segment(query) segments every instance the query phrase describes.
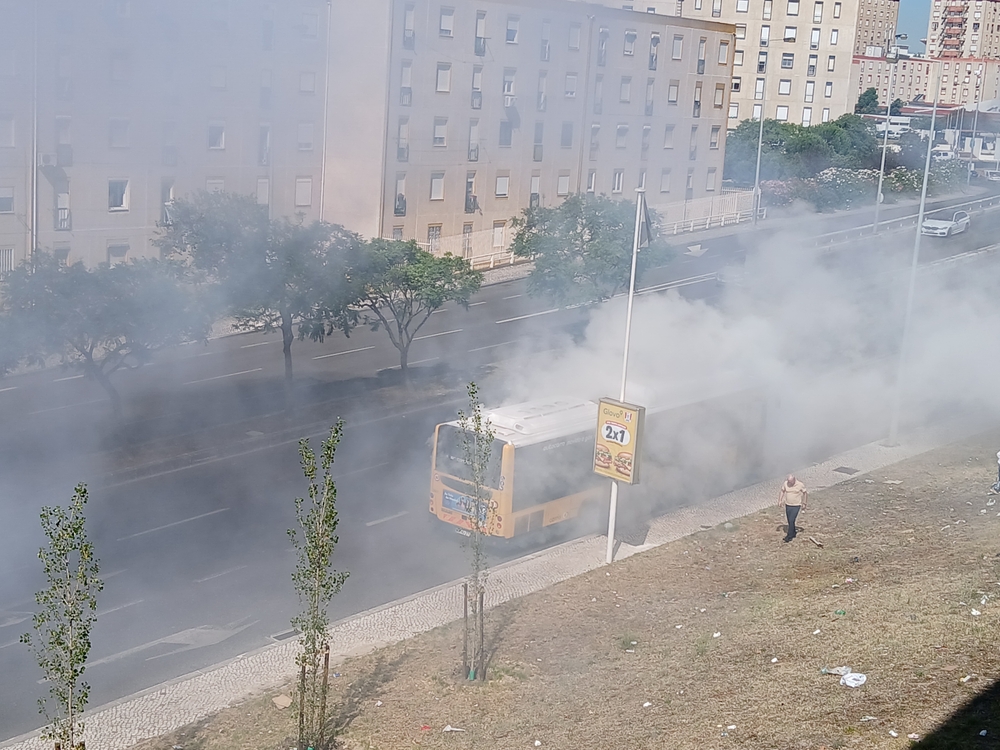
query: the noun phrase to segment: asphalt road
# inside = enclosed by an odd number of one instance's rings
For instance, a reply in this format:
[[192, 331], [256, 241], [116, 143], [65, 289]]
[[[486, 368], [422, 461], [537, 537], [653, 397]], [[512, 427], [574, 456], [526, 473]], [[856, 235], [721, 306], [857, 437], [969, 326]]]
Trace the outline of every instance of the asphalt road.
[[[292, 499], [303, 487], [294, 443], [286, 442], [235, 457], [171, 469], [154, 477], [102, 487], [93, 493], [88, 521], [106, 579], [88, 672], [95, 706], [258, 647], [287, 632], [296, 604], [289, 578], [294, 559], [284, 531], [293, 524]], [[98, 452], [109, 445], [105, 400], [96, 385], [67, 373], [46, 371], [0, 381], [0, 461], [4, 467], [0, 489], [0, 741], [38, 727], [35, 699], [45, 690], [28, 650], [16, 641], [30, 626], [33, 593], [40, 585], [37, 509], [44, 503], [66, 502], [76, 480], [99, 483], [109, 467]], [[435, 423], [452, 418], [460, 402], [426, 403], [375, 409], [360, 399], [348, 408], [348, 430], [337, 460], [341, 524], [336, 563], [351, 573], [347, 584], [334, 601], [331, 617], [337, 619], [462, 576], [467, 568], [466, 554], [458, 541], [433, 524], [425, 505], [429, 474], [428, 439]], [[148, 367], [120, 374], [119, 386], [130, 413], [129, 434], [139, 443], [273, 412], [278, 404], [283, 366], [278, 338], [248, 333], [169, 351]], [[431, 317], [410, 353], [416, 369], [446, 364], [461, 374], [480, 372], [481, 366], [520, 358], [542, 364], [552, 335], [587, 319], [585, 310], [558, 310], [526, 294], [524, 281], [486, 287], [467, 311], [450, 307]], [[297, 398], [305, 402], [361, 394], [379, 381], [378, 373], [399, 363], [383, 332], [358, 331], [349, 340], [337, 335], [320, 344], [295, 342]], [[721, 293], [714, 273], [771, 236], [742, 233], [705, 241], [667, 267], [648, 274], [642, 285], [648, 294], [673, 288], [688, 297], [712, 299]], [[942, 242], [926, 238], [923, 257], [928, 261], [990, 244], [1000, 228], [1000, 213], [976, 217], [969, 233]], [[829, 262], [851, 263], [871, 252], [896, 253], [904, 265], [914, 236], [908, 233], [839, 248]], [[497, 561], [524, 553], [522, 548], [498, 551]]]

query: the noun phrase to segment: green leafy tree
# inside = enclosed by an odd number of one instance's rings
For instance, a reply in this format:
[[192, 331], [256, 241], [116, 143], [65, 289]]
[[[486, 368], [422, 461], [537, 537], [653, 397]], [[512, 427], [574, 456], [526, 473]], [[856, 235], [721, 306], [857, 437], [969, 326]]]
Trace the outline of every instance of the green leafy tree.
[[463, 648], [463, 666], [470, 680], [479, 677], [485, 679], [486, 659], [483, 634], [485, 626], [485, 614], [483, 604], [488, 574], [488, 570], [485, 543], [495, 516], [493, 512], [492, 495], [488, 480], [493, 454], [495, 434], [488, 420], [484, 418], [477, 384], [471, 381], [467, 388], [469, 403], [469, 412], [459, 411], [458, 425], [461, 433], [463, 460], [467, 467], [472, 486], [469, 547], [471, 558], [471, 568], [467, 586], [468, 604], [473, 616], [471, 622], [465, 622], [464, 643], [468, 644], [471, 633], [473, 647], [470, 654], [468, 647]]
[[902, 110], [904, 103], [901, 99], [897, 98], [890, 104], [890, 116], [899, 116], [902, 114]]
[[[573, 194], [556, 207], [528, 208], [512, 222], [515, 232], [512, 242], [512, 251], [516, 257], [533, 260], [534, 266], [528, 280], [528, 292], [562, 305], [601, 302], [628, 288], [630, 278], [636, 211], [634, 202], [613, 200], [604, 196]], [[650, 246], [639, 254], [637, 273], [666, 260], [667, 250], [659, 239], [654, 221]]]
[[359, 324], [367, 325], [374, 331], [384, 328], [399, 354], [402, 374], [406, 377], [409, 351], [414, 338], [433, 313], [451, 300], [467, 309], [470, 299], [481, 287], [482, 274], [472, 269], [468, 261], [449, 254], [438, 257], [420, 248], [416, 243], [372, 238], [367, 243], [354, 245], [348, 254], [344, 272], [345, 286], [328, 306], [325, 315], [331, 319], [330, 329], [337, 328], [347, 335]]
[[855, 114], [879, 114], [879, 106], [878, 93], [876, 87], [870, 87], [863, 92], [859, 97], [854, 110]]
[[303, 472], [308, 484], [307, 498], [295, 498], [295, 513], [299, 529], [289, 529], [288, 533], [298, 557], [293, 577], [293, 583], [302, 609], [290, 622], [301, 634], [302, 651], [297, 660], [300, 670], [299, 698], [298, 703], [299, 749], [325, 750], [332, 745], [333, 737], [327, 721], [329, 649], [328, 609], [333, 598], [341, 589], [349, 574], [332, 569], [332, 556], [339, 539], [336, 533], [339, 523], [336, 506], [337, 490], [331, 473], [336, 452], [343, 435], [343, 421], [339, 420], [323, 443], [318, 461], [307, 439], [299, 441], [299, 451]]
[[43, 731], [43, 737], [68, 750], [82, 750], [84, 744], [79, 740], [84, 728], [81, 718], [88, 701], [89, 685], [82, 680], [91, 646], [90, 633], [96, 618], [97, 596], [104, 588], [99, 576], [99, 564], [86, 531], [85, 507], [88, 500], [86, 485], [79, 484], [69, 506], [42, 507], [40, 518], [47, 545], [39, 549], [38, 557], [42, 562], [47, 585], [34, 596], [39, 610], [33, 615], [33, 631], [22, 636], [20, 640], [31, 648], [49, 686], [48, 699], [38, 699], [39, 709], [49, 723]]
[[119, 265], [87, 269], [80, 263], [64, 267], [51, 254], [37, 253], [32, 265], [24, 264], [5, 277], [0, 292], [0, 328], [9, 333], [0, 349], [7, 351], [0, 358], [8, 368], [15, 362], [41, 364], [56, 356], [63, 365], [80, 370], [87, 377], [98, 383], [108, 396], [115, 416], [122, 415], [121, 397], [111, 379], [118, 370], [137, 368], [148, 362], [155, 349], [208, 335], [209, 315], [199, 301], [196, 287], [185, 281], [176, 265], [153, 260], [141, 260]]
[[356, 235], [339, 226], [320, 223], [304, 224], [286, 219], [269, 220], [266, 207], [258, 205], [253, 196], [200, 192], [190, 199], [176, 201], [171, 208], [171, 221], [163, 227], [158, 243], [164, 252], [183, 258], [217, 282], [223, 294], [225, 308], [236, 320], [236, 330], [281, 331], [286, 382], [291, 382], [293, 375], [291, 350], [295, 337], [322, 341], [324, 334], [322, 303], [333, 299], [341, 287], [343, 272], [342, 258], [361, 241]]

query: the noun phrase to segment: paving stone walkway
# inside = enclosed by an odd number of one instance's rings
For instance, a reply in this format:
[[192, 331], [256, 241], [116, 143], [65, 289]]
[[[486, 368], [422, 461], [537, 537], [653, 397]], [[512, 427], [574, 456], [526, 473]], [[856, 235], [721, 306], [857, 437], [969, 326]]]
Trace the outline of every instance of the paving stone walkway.
[[[199, 720], [292, 678], [298, 645], [294, 640], [275, 644], [86, 713], [85, 739], [88, 750], [125, 750], [141, 740], [162, 735]], [[462, 581], [456, 581], [345, 619], [332, 626], [332, 654], [337, 661], [374, 650], [457, 620], [462, 612]], [[487, 603], [491, 607], [515, 599], [602, 566], [606, 555], [606, 536], [590, 536], [550, 548], [491, 569]], [[774, 505], [781, 479], [775, 479], [737, 490], [697, 506], [683, 508], [653, 520], [642, 545], [620, 544], [615, 558], [619, 560], [699, 531]], [[892, 448], [874, 443], [844, 453], [795, 473], [814, 492], [855, 476], [876, 470], [937, 447], [941, 440], [917, 440]], [[42, 742], [36, 733], [0, 744], [6, 750], [48, 750], [50, 744]]]

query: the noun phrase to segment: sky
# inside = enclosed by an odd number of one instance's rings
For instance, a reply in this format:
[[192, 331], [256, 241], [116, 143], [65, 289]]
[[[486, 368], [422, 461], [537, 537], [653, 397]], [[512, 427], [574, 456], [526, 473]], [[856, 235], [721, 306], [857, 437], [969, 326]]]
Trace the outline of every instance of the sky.
[[900, 0], [899, 14], [897, 26], [897, 33], [908, 35], [908, 39], [902, 43], [908, 45], [912, 52], [924, 52], [924, 47], [919, 40], [926, 37], [931, 0]]

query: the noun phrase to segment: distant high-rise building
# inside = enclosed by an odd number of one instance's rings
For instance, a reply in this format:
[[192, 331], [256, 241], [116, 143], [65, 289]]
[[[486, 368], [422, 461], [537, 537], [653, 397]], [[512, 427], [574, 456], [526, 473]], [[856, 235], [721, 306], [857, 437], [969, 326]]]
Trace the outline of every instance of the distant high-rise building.
[[879, 56], [884, 54], [895, 45], [899, 6], [899, 0], [860, 0], [858, 9], [857, 28], [854, 50], [854, 54]]
[[927, 56], [931, 58], [1000, 58], [1000, 4], [987, 0], [933, 0], [928, 23], [927, 44]]
[[341, 223], [365, 235], [415, 239], [431, 250], [482, 258], [508, 250], [511, 220], [528, 206], [555, 206], [571, 193], [586, 192], [630, 199], [644, 186], [652, 203], [682, 202], [719, 194], [734, 58], [733, 26], [706, 20], [649, 14], [565, 0], [451, 0], [446, 6], [426, 0], [281, 0], [0, 0], [0, 274], [27, 258], [33, 245], [91, 265], [156, 254], [157, 225], [170, 220], [171, 201], [201, 190], [250, 194], [273, 215]]

